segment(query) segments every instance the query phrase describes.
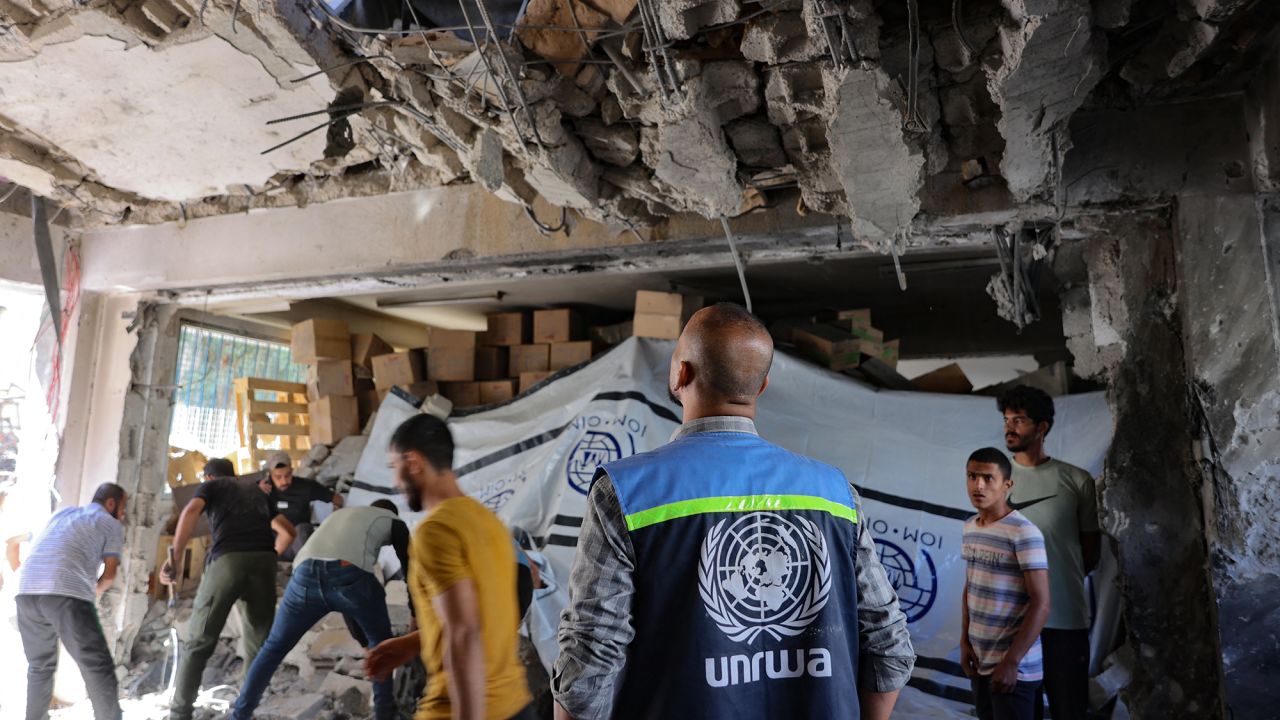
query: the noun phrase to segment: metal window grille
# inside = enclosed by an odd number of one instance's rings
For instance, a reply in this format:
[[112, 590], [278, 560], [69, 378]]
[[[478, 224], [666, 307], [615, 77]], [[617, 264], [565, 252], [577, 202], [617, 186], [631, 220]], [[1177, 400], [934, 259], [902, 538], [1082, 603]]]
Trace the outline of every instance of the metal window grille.
[[181, 328], [175, 402], [170, 433], [170, 445], [201, 452], [210, 457], [222, 457], [234, 453], [239, 443], [235, 426], [236, 419], [234, 380], [241, 377], [254, 377], [305, 383], [306, 367], [293, 361], [290, 347], [286, 344], [257, 339], [185, 323]]

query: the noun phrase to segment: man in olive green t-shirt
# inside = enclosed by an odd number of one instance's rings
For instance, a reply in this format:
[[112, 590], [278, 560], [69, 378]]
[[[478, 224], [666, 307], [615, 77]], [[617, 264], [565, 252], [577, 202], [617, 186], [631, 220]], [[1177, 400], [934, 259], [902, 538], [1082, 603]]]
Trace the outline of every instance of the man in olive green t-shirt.
[[[1088, 706], [1089, 634], [1089, 608], [1083, 579], [1097, 564], [1102, 549], [1094, 480], [1087, 471], [1046, 455], [1043, 441], [1053, 426], [1054, 408], [1052, 397], [1038, 389], [1020, 384], [998, 398], [998, 408], [1003, 414], [1007, 449], [1014, 453], [1013, 468], [1014, 487], [1009, 503], [1043, 532], [1049, 564], [1050, 615], [1041, 636], [1044, 659], [1044, 688], [1054, 720], [1085, 720]], [[1037, 718], [1042, 716], [1043, 702], [1037, 703]]]

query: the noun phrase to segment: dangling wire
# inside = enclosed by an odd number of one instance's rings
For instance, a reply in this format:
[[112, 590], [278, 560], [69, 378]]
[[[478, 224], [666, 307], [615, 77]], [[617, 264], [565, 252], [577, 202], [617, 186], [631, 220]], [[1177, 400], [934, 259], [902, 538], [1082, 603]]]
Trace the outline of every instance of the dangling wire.
[[906, 277], [900, 262], [900, 257], [897, 245], [898, 243], [898, 235], [896, 234], [890, 238], [890, 250], [899, 284], [900, 290], [905, 292], [907, 289], [907, 282]]
[[746, 309], [749, 313], [753, 311], [753, 305], [745, 277], [745, 273], [741, 258], [736, 248], [734, 236], [731, 230], [726, 216], [721, 215], [720, 220], [727, 240], [730, 247], [731, 253], [738, 276], [744, 297]]
[[524, 205], [523, 207], [526, 214], [540, 234], [544, 236], [548, 236], [566, 230], [567, 224], [567, 210], [563, 207], [560, 208], [561, 217], [558, 225], [554, 227], [548, 226], [542, 223], [537, 217], [530, 205]]
[[904, 122], [904, 129], [911, 133], [922, 133], [927, 129], [918, 109], [919, 97], [919, 65], [920, 43], [920, 21], [917, 0], [907, 0], [909, 20], [909, 48], [910, 64], [908, 75], [907, 101], [908, 105]]
[[962, 8], [962, 0], [953, 0], [952, 7], [952, 16], [953, 26], [958, 39], [968, 54], [970, 63], [976, 59], [976, 52], [966, 36], [961, 22]]

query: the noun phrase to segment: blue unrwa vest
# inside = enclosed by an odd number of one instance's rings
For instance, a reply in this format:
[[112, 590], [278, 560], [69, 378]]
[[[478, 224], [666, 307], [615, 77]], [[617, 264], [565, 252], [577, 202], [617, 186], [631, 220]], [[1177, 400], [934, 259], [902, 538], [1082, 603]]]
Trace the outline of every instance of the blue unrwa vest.
[[688, 435], [657, 450], [610, 463], [600, 470], [611, 478], [627, 522], [636, 557], [632, 613], [635, 632], [614, 709], [613, 718], [704, 718], [710, 720], [748, 720], [754, 718], [857, 718], [859, 714], [856, 683], [858, 650], [855, 562], [857, 514], [846, 478], [834, 467], [788, 452], [746, 432], [715, 432]]

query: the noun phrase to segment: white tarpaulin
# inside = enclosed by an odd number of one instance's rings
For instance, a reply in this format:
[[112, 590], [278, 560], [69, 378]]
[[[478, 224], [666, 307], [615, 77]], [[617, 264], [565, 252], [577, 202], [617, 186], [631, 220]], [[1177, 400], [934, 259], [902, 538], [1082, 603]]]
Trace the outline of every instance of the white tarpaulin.
[[[968, 501], [964, 473], [967, 455], [982, 446], [1004, 447], [1001, 419], [993, 398], [881, 391], [779, 353], [757, 413], [757, 426], [764, 439], [836, 466], [863, 492], [862, 514], [879, 545], [881, 560], [897, 588], [919, 658], [911, 686], [904, 691], [897, 717], [967, 717], [968, 682], [958, 668], [961, 594], [965, 575], [960, 553], [963, 520], [974, 513]], [[668, 400], [667, 378], [672, 342], [632, 339], [590, 363], [555, 377], [534, 392], [492, 409], [457, 414], [449, 421], [457, 448], [455, 463], [463, 489], [497, 512], [506, 523], [537, 536], [551, 565], [552, 587], [540, 592], [529, 625], [545, 664], [554, 659], [557, 613], [567, 599], [567, 582], [590, 481], [598, 464], [664, 445], [679, 423], [679, 409]], [[1056, 422], [1047, 442], [1047, 453], [1099, 474], [1113, 427], [1101, 393], [1057, 398]], [[366, 452], [358, 468], [350, 502], [360, 505], [394, 492], [385, 454], [386, 441], [397, 424], [416, 410], [392, 394], [380, 411]]]

